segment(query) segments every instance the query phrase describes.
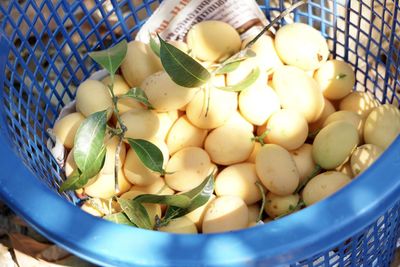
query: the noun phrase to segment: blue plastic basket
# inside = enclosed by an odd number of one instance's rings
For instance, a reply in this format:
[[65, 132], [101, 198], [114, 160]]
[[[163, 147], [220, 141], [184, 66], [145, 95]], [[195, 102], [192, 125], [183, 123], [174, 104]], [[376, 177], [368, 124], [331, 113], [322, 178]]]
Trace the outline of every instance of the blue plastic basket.
[[[46, 130], [52, 126], [61, 108], [74, 98], [76, 86], [97, 68], [83, 51], [106, 47], [123, 39], [131, 40], [160, 1], [121, 0], [101, 1], [10, 1], [0, 7], [3, 18], [0, 32], [0, 197], [14, 210], [42, 234], [66, 249], [92, 262], [106, 266], [332, 266], [389, 266], [400, 234], [400, 139], [399, 137], [373, 166], [340, 192], [313, 206], [267, 225], [230, 233], [203, 235], [178, 235], [144, 230], [118, 225], [90, 216], [74, 206], [74, 195], [59, 195], [56, 190], [61, 182], [60, 170], [46, 145], [48, 137]], [[382, 102], [399, 103], [400, 43], [400, 11], [399, 0], [326, 1], [316, 0], [294, 13], [293, 20], [306, 22], [318, 28], [328, 38], [333, 56], [349, 61], [357, 72], [357, 90], [369, 90]], [[283, 2], [266, 0], [261, 7], [269, 18], [274, 17], [275, 11], [283, 10]]]

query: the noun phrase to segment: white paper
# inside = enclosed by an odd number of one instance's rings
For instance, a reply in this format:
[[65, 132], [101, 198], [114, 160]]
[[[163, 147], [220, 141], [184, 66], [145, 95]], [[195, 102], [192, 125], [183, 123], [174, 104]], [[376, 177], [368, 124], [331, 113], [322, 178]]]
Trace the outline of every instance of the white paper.
[[136, 36], [136, 40], [148, 43], [150, 34], [159, 33], [162, 38], [166, 40], [184, 40], [187, 33], [192, 26], [203, 20], [217, 20], [225, 22], [237, 29], [243, 39], [250, 35], [254, 35], [258, 33], [262, 27], [267, 25], [268, 21], [255, 0], [169, 0], [161, 3], [154, 13], [142, 27]]

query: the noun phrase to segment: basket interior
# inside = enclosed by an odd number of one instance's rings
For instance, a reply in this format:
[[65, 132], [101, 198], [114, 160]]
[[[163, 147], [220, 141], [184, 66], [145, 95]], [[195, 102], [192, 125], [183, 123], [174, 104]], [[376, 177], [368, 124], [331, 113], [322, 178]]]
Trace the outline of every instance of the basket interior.
[[[10, 45], [4, 74], [4, 88], [0, 93], [0, 116], [5, 120], [1, 127], [7, 128], [8, 136], [20, 157], [40, 181], [46, 184], [56, 192], [63, 178], [62, 171], [45, 145], [49, 137], [45, 130], [52, 127], [62, 107], [73, 100], [77, 86], [98, 68], [87, 55], [88, 51], [103, 49], [123, 39], [132, 40], [137, 32], [161, 1], [150, 0], [92, 1], [30, 1], [6, 1], [4, 5], [0, 5], [1, 27], [5, 33]], [[391, 0], [357, 1], [333, 1], [315, 0], [305, 5], [281, 22], [301, 21], [319, 28], [328, 40], [333, 57], [344, 59], [352, 64], [356, 72], [357, 83], [354, 90], [369, 91], [382, 103], [388, 102], [400, 106], [400, 11], [399, 2]], [[344, 242], [333, 244], [330, 250], [296, 263], [291, 266], [330, 266], [371, 265], [382, 266], [389, 262], [392, 257], [399, 231], [399, 203], [382, 212], [381, 218]], [[289, 4], [276, 0], [257, 1], [269, 19], [273, 18]], [[62, 196], [72, 202], [77, 201], [73, 194], [65, 192]]]

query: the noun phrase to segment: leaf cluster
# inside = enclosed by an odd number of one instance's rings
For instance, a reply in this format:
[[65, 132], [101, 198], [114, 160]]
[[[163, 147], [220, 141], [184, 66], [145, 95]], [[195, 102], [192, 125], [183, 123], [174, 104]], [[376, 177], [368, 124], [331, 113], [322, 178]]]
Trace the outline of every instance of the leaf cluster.
[[[175, 195], [166, 195], [146, 194], [140, 195], [131, 200], [120, 198], [116, 198], [122, 210], [120, 213], [106, 216], [105, 219], [115, 222], [129, 225], [145, 229], [154, 229], [156, 230], [163, 226], [167, 225], [172, 220], [181, 217], [202, 206], [209, 200], [214, 190], [214, 175], [210, 174], [200, 185], [187, 192]], [[154, 217], [155, 225], [152, 224], [152, 218], [150, 218], [144, 205], [145, 203], [160, 204], [168, 205], [167, 206], [166, 212], [163, 218]]]

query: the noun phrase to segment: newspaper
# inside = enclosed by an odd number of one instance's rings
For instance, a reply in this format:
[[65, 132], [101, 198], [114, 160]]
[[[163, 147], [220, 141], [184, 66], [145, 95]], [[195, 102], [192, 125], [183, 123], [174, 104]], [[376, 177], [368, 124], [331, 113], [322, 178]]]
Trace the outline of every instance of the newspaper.
[[150, 34], [158, 33], [164, 39], [170, 41], [180, 41], [184, 40], [187, 33], [192, 26], [204, 20], [216, 20], [225, 22], [231, 25], [241, 34], [241, 38], [244, 39], [249, 36], [256, 35], [262, 28], [268, 25], [268, 21], [255, 0], [170, 0], [163, 1], [154, 13], [142, 27], [136, 36], [136, 40], [149, 43], [150, 38]]

